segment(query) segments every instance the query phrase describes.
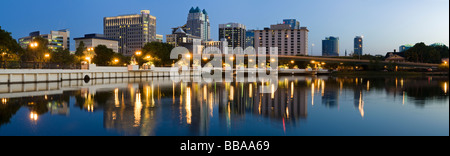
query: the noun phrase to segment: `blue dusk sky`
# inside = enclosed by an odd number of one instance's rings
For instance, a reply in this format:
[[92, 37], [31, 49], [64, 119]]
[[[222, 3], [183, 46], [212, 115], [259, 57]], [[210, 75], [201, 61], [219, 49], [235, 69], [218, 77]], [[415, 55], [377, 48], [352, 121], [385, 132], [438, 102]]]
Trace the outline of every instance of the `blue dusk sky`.
[[[211, 36], [213, 40], [218, 40], [218, 25], [230, 22], [242, 23], [249, 29], [262, 29], [276, 23], [281, 23], [283, 19], [296, 19], [300, 21], [301, 26], [309, 28], [309, 53], [313, 49], [313, 55], [321, 55], [321, 41], [327, 36], [335, 36], [340, 38], [340, 52], [343, 56], [345, 51], [352, 52], [353, 48], [353, 40], [355, 36], [364, 36], [364, 54], [381, 54], [398, 49], [400, 45], [422, 42], [427, 44], [442, 43], [449, 45], [449, 0], [443, 0], [221, 0], [90, 0], [2, 0], [0, 4], [0, 27], [12, 33], [13, 38], [17, 39], [26, 36], [33, 31], [41, 31], [41, 34], [47, 34], [51, 30], [70, 29], [72, 39], [91, 33], [103, 33], [103, 17], [114, 16], [126, 14], [137, 14], [142, 10], [150, 10], [151, 14], [157, 18], [157, 33], [164, 35], [170, 34], [171, 28], [180, 26], [186, 23], [189, 8], [198, 6], [208, 12], [211, 24]], [[75, 42], [71, 40], [71, 50], [75, 49]]]

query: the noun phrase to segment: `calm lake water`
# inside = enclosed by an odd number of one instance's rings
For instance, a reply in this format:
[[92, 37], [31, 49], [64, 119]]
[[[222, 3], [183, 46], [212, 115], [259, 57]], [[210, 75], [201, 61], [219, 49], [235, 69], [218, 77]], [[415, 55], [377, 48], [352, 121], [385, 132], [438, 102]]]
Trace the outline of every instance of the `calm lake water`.
[[82, 81], [70, 81], [55, 83], [0, 85], [0, 136], [152, 136], [326, 136], [381, 135], [385, 136], [398, 135], [449, 135], [449, 112], [448, 77], [400, 78], [363, 78], [309, 77], [298, 76], [294, 77], [279, 77], [277, 90], [267, 94], [260, 94], [261, 83], [220, 82], [206, 83], [176, 83], [167, 78], [127, 79], [114, 80], [97, 80], [86, 83]]

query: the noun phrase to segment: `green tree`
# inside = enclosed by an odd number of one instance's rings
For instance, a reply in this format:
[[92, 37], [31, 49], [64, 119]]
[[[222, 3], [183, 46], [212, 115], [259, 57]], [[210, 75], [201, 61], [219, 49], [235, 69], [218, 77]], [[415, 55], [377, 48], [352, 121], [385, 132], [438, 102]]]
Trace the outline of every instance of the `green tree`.
[[45, 54], [49, 54], [51, 50], [48, 48], [48, 44], [49, 44], [48, 40], [41, 37], [35, 37], [31, 43], [35, 43], [38, 45], [36, 46], [28, 45], [27, 48], [21, 58], [23, 60], [21, 61], [34, 62], [44, 62], [45, 60]]
[[78, 57], [82, 57], [83, 56], [85, 51], [86, 51], [87, 47], [86, 49], [84, 42], [82, 41], [78, 44], [80, 45], [76, 48], [75, 55]]
[[[169, 66], [173, 63], [170, 58], [170, 54], [173, 48], [174, 48], [172, 45], [165, 43], [156, 42], [146, 43], [142, 50], [143, 54], [142, 57], [144, 58], [147, 56], [154, 58], [155, 62], [153, 63], [157, 66]], [[138, 59], [140, 60], [140, 64], [145, 63], [145, 59]]]
[[96, 64], [100, 66], [104, 66], [113, 65], [114, 57], [116, 55], [113, 51], [113, 50], [108, 48], [104, 45], [100, 45], [94, 48], [95, 54], [95, 55], [92, 61]]
[[85, 61], [86, 54], [84, 53], [88, 50], [87, 49], [83, 41], [82, 40], [79, 44], [79, 45], [76, 49], [75, 54], [74, 58], [75, 56], [75, 63], [82, 63], [80, 62]]
[[15, 61], [19, 60], [21, 53], [22, 55], [24, 51], [23, 50], [20, 46], [15, 39], [12, 38], [11, 33], [1, 29], [1, 25], [0, 28], [0, 56], [2, 61]]
[[128, 56], [124, 56], [124, 55], [120, 53], [116, 53], [115, 52], [114, 57], [113, 59], [117, 59], [119, 61], [117, 62], [113, 62], [113, 65], [116, 66], [121, 66], [125, 64], [129, 64], [131, 59], [132, 58]]
[[57, 49], [57, 51], [51, 53], [50, 57], [50, 62], [54, 63], [58, 63], [63, 65], [67, 65], [74, 64], [75, 62], [75, 56], [69, 53], [71, 52], [67, 49]]
[[433, 47], [440, 53], [441, 58], [449, 58], [449, 47], [448, 47], [444, 45], [440, 45], [442, 46], [437, 46]]
[[422, 41], [422, 43], [418, 43], [413, 47], [409, 49], [405, 52], [405, 56], [407, 60], [411, 62], [430, 63], [440, 63], [441, 61], [441, 56], [440, 52], [434, 47], [425, 45]]

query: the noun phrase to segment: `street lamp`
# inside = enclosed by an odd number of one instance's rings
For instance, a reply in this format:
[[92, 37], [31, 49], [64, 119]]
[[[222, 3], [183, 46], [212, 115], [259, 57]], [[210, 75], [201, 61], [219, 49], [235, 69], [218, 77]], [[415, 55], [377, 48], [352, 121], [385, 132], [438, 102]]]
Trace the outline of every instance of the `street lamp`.
[[34, 43], [30, 43], [30, 47], [33, 48], [34, 48], [38, 47], [38, 43], [36, 42], [32, 42]]
[[87, 60], [90, 65], [91, 63], [91, 59], [88, 55], [85, 59]]
[[49, 53], [45, 53], [44, 55], [44, 59], [47, 66], [48, 67], [49, 67], [48, 63], [50, 56], [50, 54]]
[[135, 54], [137, 56], [141, 56], [142, 55], [142, 51], [136, 51]]

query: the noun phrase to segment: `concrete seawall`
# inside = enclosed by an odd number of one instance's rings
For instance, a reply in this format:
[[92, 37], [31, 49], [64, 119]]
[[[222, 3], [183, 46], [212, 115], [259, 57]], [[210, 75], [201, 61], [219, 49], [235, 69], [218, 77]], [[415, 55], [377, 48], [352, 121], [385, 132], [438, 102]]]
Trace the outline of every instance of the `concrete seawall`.
[[[130, 78], [155, 77], [169, 77], [171, 74], [170, 68], [157, 68], [150, 70], [135, 70], [129, 67], [98, 67], [94, 65], [90, 65], [88, 70], [73, 70], [51, 69], [0, 69], [0, 84], [30, 83], [49, 82], [57, 82], [73, 80], [98, 79]], [[188, 75], [194, 75], [191, 71]]]

